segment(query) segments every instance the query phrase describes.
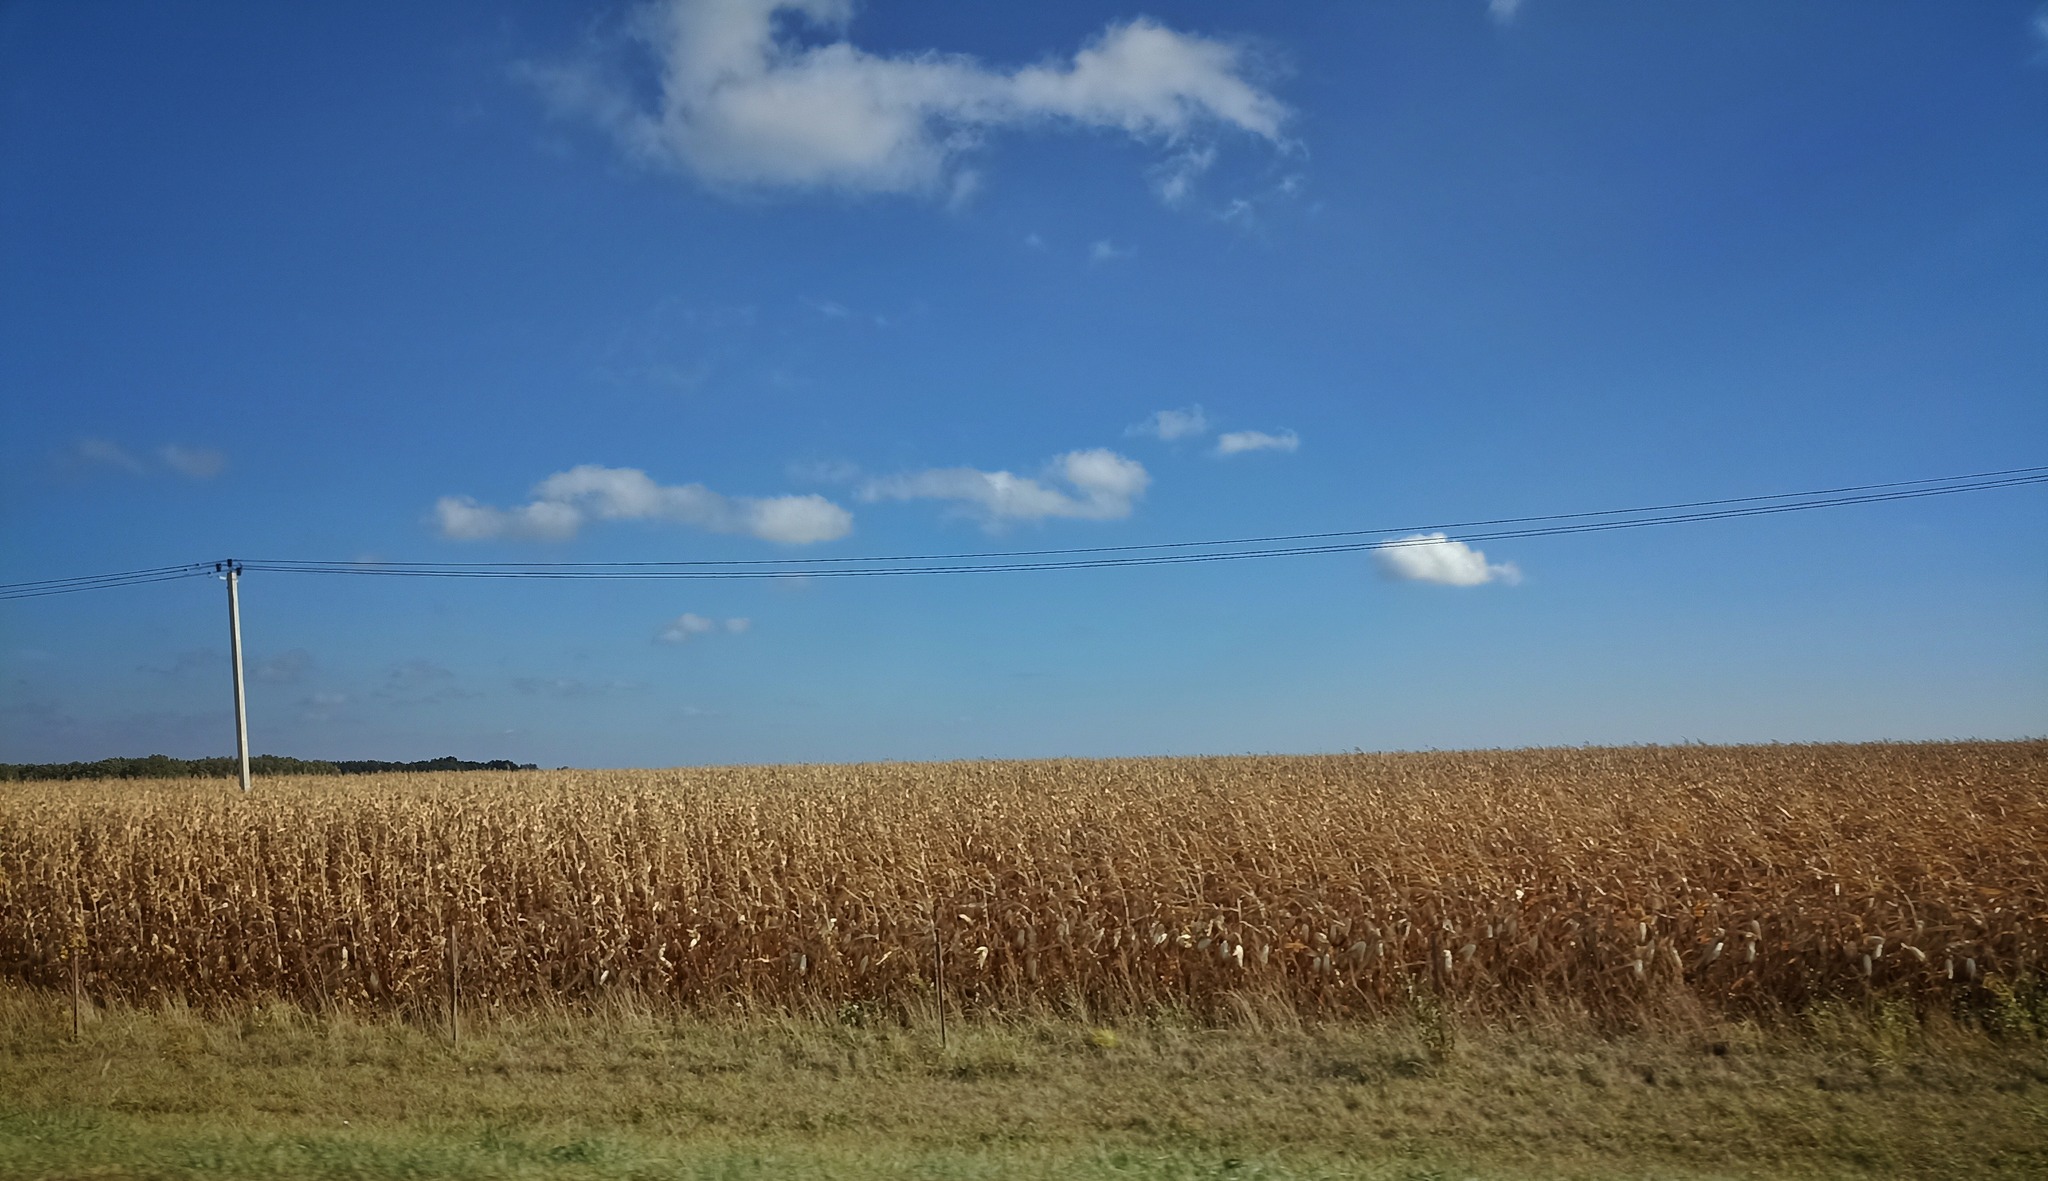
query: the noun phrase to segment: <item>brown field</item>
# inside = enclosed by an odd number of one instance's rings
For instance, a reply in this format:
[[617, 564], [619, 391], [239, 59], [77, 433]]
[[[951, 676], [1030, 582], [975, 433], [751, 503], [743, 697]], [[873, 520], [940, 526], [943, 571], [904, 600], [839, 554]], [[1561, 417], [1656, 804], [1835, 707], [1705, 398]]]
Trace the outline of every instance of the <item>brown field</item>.
[[2048, 939], [2048, 741], [1980, 743], [1534, 750], [1468, 753], [877, 765], [274, 779], [245, 798], [224, 782], [8, 784], [0, 788], [0, 977], [71, 992], [101, 1001], [181, 1000], [204, 1008], [278, 997], [306, 1008], [399, 1011], [445, 1003], [452, 939], [464, 1005], [488, 1012], [634, 997], [705, 1011], [871, 1015], [933, 1011], [939, 960], [947, 1012], [1185, 1013], [1209, 1020], [1282, 1008], [1305, 1015], [1521, 1012], [1553, 1006], [1624, 1021], [1677, 997], [1723, 1015], [1771, 1015], [1859, 997], [1966, 1015], [2037, 1006]]

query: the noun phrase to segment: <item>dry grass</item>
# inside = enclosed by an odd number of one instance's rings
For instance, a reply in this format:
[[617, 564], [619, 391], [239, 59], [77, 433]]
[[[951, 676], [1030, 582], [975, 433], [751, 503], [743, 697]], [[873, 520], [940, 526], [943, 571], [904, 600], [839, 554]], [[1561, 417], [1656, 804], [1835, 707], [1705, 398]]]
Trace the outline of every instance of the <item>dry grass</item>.
[[1204, 1015], [1507, 1012], [1549, 1004], [1625, 1018], [1674, 999], [1720, 1013], [1801, 1012], [1822, 1001], [1869, 997], [1929, 1010], [2026, 1013], [2048, 942], [2048, 741], [1903, 745], [1638, 748], [1390, 755], [972, 763], [276, 779], [244, 798], [223, 782], [13, 784], [0, 787], [0, 975], [68, 991], [74, 955], [88, 996], [137, 1002], [176, 997], [203, 1006], [281, 996], [304, 1006], [389, 1010], [441, 1003], [450, 938], [457, 940], [465, 1003], [509, 1009], [628, 993], [703, 1008], [874, 1014], [932, 1007], [935, 943], [944, 949], [944, 997], [954, 1012], [1045, 1008], [1101, 1015], [1165, 1009]]
[[2048, 1062], [2043, 1043], [1910, 1018], [1903, 1006], [1821, 1005], [1782, 1030], [1742, 1020], [1613, 1032], [1570, 1017], [1457, 1022], [1454, 1042], [1415, 1018], [1305, 1022], [1293, 1027], [1216, 1027], [1169, 1017], [1101, 1026], [1039, 1016], [956, 1024], [942, 1048], [930, 1023], [849, 1025], [829, 1019], [660, 1013], [623, 1004], [519, 1014], [473, 1023], [457, 1048], [431, 1026], [390, 1014], [307, 1013], [283, 1002], [230, 1006], [205, 1014], [173, 1006], [100, 1009], [74, 1038], [62, 996], [0, 984], [0, 1179], [459, 1178], [947, 1179], [1477, 1181], [1783, 1181], [2048, 1177]]

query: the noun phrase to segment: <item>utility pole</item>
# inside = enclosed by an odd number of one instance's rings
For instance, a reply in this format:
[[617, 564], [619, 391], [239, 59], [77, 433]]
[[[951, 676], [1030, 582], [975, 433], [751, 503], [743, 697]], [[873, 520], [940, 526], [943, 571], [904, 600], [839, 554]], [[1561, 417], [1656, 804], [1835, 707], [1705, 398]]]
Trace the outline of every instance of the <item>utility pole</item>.
[[231, 559], [215, 565], [217, 570], [224, 570], [228, 589], [233, 686], [240, 788], [245, 793], [251, 789], [249, 750], [246, 716], [244, 672], [239, 612], [238, 581], [242, 568], [240, 563]]

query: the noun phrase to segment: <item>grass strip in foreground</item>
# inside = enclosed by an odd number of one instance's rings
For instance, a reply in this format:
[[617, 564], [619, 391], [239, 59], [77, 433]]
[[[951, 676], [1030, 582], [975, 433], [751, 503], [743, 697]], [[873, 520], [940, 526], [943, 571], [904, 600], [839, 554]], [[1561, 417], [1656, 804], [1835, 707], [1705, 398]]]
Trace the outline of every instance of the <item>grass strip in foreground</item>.
[[253, 1006], [211, 1018], [180, 1010], [95, 1012], [73, 1042], [62, 997], [18, 990], [0, 993], [0, 1177], [720, 1177], [1512, 1178], [2041, 1177], [2048, 1169], [2048, 1043], [1915, 1021], [1898, 1008], [1827, 1007], [1783, 1029], [1675, 1017], [1653, 1031], [1606, 1037], [1569, 1018], [1531, 1019], [1506, 1027], [1455, 1019], [1214, 1027], [1164, 1018], [1106, 1028], [1047, 1018], [955, 1025], [945, 1048], [924, 1024], [677, 1018], [629, 1010], [502, 1019], [471, 1029], [456, 1050], [431, 1025], [308, 1015], [287, 1006]]

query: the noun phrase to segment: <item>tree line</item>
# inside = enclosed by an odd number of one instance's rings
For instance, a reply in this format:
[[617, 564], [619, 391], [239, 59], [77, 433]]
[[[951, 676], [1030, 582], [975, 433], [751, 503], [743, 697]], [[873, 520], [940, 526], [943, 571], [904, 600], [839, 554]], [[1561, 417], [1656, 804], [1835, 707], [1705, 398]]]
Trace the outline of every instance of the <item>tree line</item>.
[[[234, 757], [182, 759], [156, 754], [144, 757], [103, 759], [98, 761], [37, 764], [0, 764], [0, 782], [38, 780], [199, 778], [232, 778], [239, 773]], [[538, 766], [505, 760], [471, 761], [448, 757], [409, 762], [370, 760], [305, 760], [286, 756], [258, 755], [249, 760], [253, 775], [350, 775], [398, 772], [489, 771], [537, 770]]]

